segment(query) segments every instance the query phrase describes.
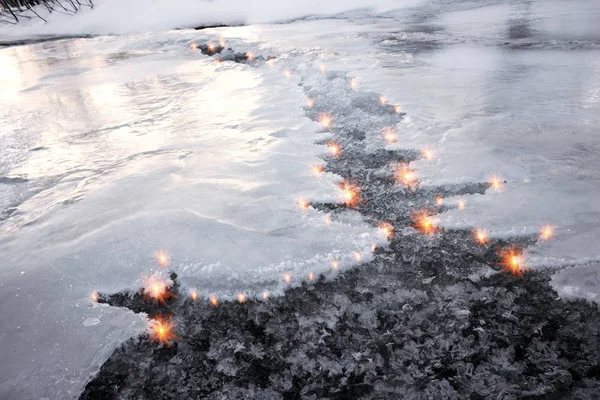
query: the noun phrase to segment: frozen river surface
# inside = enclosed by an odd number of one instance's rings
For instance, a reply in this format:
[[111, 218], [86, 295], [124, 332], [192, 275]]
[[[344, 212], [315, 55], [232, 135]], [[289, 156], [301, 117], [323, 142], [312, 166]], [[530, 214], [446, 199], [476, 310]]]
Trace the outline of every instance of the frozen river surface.
[[[73, 398], [119, 343], [147, 327], [146, 318], [128, 311], [94, 305], [88, 297], [95, 290], [110, 292], [139, 286], [141, 278], [160, 268], [151, 259], [155, 250], [167, 250], [184, 286], [205, 296], [231, 297], [243, 290], [250, 296], [281, 292], [285, 273], [297, 281], [312, 273], [327, 271], [335, 258], [343, 269], [355, 264], [355, 251], [368, 260], [370, 245], [384, 241], [380, 233], [351, 212], [327, 224], [322, 213], [297, 207], [298, 200], [343, 200], [336, 176], [313, 176], [311, 167], [327, 149], [314, 141], [324, 138], [319, 125], [304, 116], [305, 99], [299, 78], [321, 73], [321, 65], [357, 78], [359, 91], [379, 92], [392, 104], [401, 104], [408, 117], [398, 125], [399, 143], [370, 142], [371, 148], [433, 148], [434, 160], [414, 163], [424, 184], [487, 181], [493, 174], [507, 181], [500, 191], [445, 201], [449, 206], [464, 201], [464, 210], [456, 208], [438, 217], [446, 227], [479, 227], [497, 236], [536, 232], [545, 223], [556, 226], [554, 239], [529, 249], [526, 262], [534, 268], [559, 268], [555, 281], [559, 293], [595, 299], [600, 295], [600, 57], [600, 5], [595, 1], [543, 2], [464, 3], [435, 2], [371, 17], [353, 13], [344, 18], [197, 31], [170, 31], [41, 43], [0, 50], [0, 295], [0, 397], [10, 399]], [[189, 49], [189, 41], [224, 40], [237, 50], [279, 57], [272, 67], [219, 64]]]

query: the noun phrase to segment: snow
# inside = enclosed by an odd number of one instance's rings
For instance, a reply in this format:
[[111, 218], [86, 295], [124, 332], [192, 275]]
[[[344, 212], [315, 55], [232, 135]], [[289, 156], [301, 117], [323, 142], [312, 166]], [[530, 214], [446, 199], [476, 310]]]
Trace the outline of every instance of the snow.
[[[241, 0], [179, 0], [176, 6], [169, 0], [153, 0], [150, 6], [146, 0], [93, 0], [94, 9], [84, 7], [74, 16], [55, 13], [49, 16], [47, 23], [35, 18], [29, 21], [25, 21], [16, 28], [11, 26], [0, 30], [0, 36], [25, 37], [43, 35], [121, 34], [225, 24], [230, 25], [265, 23], [294, 20], [312, 16], [325, 16], [339, 14], [355, 10], [368, 11], [374, 14], [383, 13], [389, 10], [408, 7], [419, 3], [423, 0], [338, 0], [325, 2], [318, 0], [305, 0], [301, 1], [285, 0], [274, 2], [266, 0], [245, 1]], [[37, 12], [46, 17], [48, 12], [42, 7], [38, 7]]]

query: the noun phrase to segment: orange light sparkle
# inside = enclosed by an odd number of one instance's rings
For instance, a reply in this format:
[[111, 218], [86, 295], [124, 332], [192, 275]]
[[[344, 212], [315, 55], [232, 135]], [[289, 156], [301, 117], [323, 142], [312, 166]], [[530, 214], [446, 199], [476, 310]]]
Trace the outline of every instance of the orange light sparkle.
[[216, 296], [210, 296], [209, 299], [210, 304], [215, 307], [218, 306], [219, 302]]
[[322, 165], [314, 164], [316, 165], [312, 165], [311, 169], [313, 175], [318, 176], [322, 174], [324, 170], [324, 168]]
[[407, 163], [402, 163], [396, 170], [396, 180], [408, 188], [410, 188], [417, 183], [417, 171], [409, 167]]
[[339, 262], [336, 260], [332, 260], [331, 263], [331, 268], [334, 270], [338, 270], [339, 268]]
[[464, 210], [466, 205], [466, 202], [463, 200], [458, 200], [457, 202], [457, 206], [459, 210]]
[[444, 201], [443, 197], [438, 195], [438, 196], [435, 197], [435, 201], [437, 206], [442, 206], [444, 202]]
[[288, 79], [291, 77], [291, 71], [289, 69], [285, 69], [283, 73], [284, 73], [285, 78]]
[[500, 266], [503, 266], [501, 272], [505, 273], [509, 273], [522, 279], [524, 278], [523, 272], [528, 270], [524, 263], [523, 256], [518, 252], [514, 249], [503, 250], [500, 254], [501, 258]]
[[327, 70], [327, 68], [325, 64], [321, 63], [319, 67], [320, 71], [323, 73], [325, 73]]
[[169, 318], [158, 317], [150, 323], [151, 337], [154, 340], [164, 344], [168, 344], [172, 341], [176, 339], [176, 335], [172, 332], [174, 326]]
[[380, 96], [379, 99], [380, 104], [383, 106], [385, 106], [387, 104], [387, 100], [384, 96]]
[[431, 215], [427, 211], [423, 210], [423, 211], [415, 213], [413, 216], [413, 226], [420, 231], [428, 235], [436, 232], [440, 229], [435, 226], [431, 220]]
[[190, 45], [190, 49], [194, 50], [194, 51], [198, 49], [198, 44], [197, 46], [196, 42], [191, 42]]
[[429, 147], [426, 147], [421, 150], [421, 154], [423, 158], [427, 160], [431, 160], [434, 158], [434, 154], [433, 150]]
[[332, 156], [337, 157], [341, 154], [341, 149], [339, 145], [337, 143], [333, 142], [329, 142], [327, 145], [328, 149], [329, 152]]
[[90, 299], [94, 302], [98, 302], [99, 298], [98, 293], [97, 291], [93, 291], [90, 295]]
[[359, 193], [360, 195], [360, 189], [355, 185], [348, 182], [345, 182], [340, 186], [345, 199], [345, 204], [350, 207], [354, 207], [360, 200]]
[[544, 241], [548, 240], [555, 235], [554, 234], [555, 227], [551, 225], [546, 225], [542, 227], [541, 227], [539, 232], [540, 232], [539, 238]]
[[377, 247], [377, 246], [374, 242], [371, 246], [371, 252], [375, 252]]
[[265, 292], [264, 290], [262, 294], [262, 298], [265, 302], [266, 301], [269, 299], [269, 292], [265, 290]]
[[164, 303], [169, 296], [168, 289], [168, 284], [165, 278], [161, 274], [155, 273], [150, 276], [144, 279], [144, 288], [143, 286], [144, 293], [158, 302]]
[[473, 232], [474, 237], [478, 244], [485, 245], [489, 242], [488, 236], [488, 234], [485, 230], [479, 229], [474, 229]]
[[357, 89], [358, 87], [358, 79], [356, 78], [352, 78], [350, 81], [350, 88], [353, 89]]
[[394, 105], [393, 108], [394, 112], [397, 113], [401, 113], [401, 106], [399, 105]]
[[383, 222], [379, 224], [378, 227], [385, 235], [388, 239], [393, 236], [394, 232], [394, 228], [392, 224], [388, 222]]
[[237, 301], [241, 304], [245, 303], [247, 300], [245, 294], [240, 292], [240, 293], [237, 294]]
[[397, 141], [397, 136], [398, 136], [396, 132], [393, 128], [388, 128], [384, 130], [384, 139], [389, 143], [396, 143]]
[[314, 274], [315, 273], [311, 272], [308, 275], [308, 279], [309, 281], [313, 281], [314, 279]]
[[171, 260], [170, 256], [167, 252], [163, 250], [160, 250], [154, 253], [154, 259], [156, 263], [163, 267], [167, 267], [170, 264]]
[[213, 52], [214, 52], [216, 48], [214, 44], [213, 43], [209, 43], [207, 46], [210, 51]]
[[502, 179], [497, 176], [494, 176], [490, 178], [489, 182], [491, 186], [491, 187], [498, 191], [501, 189], [503, 184]]
[[324, 218], [324, 222], [326, 225], [330, 225], [331, 223], [331, 217], [328, 215], [327, 214]]
[[331, 116], [325, 113], [320, 113], [318, 119], [320, 124], [324, 127], [329, 129], [332, 125], [333, 124], [333, 120]]
[[307, 209], [309, 206], [310, 204], [307, 200], [303, 199], [299, 199], [297, 203], [298, 207], [300, 207], [302, 209]]
[[314, 107], [315, 103], [314, 99], [310, 98], [307, 98], [306, 103], [307, 108], [313, 109], [312, 108]]
[[216, 61], [218, 64], [222, 64], [223, 62], [224, 61], [220, 58], [217, 58]]
[[285, 273], [283, 276], [283, 278], [286, 283], [290, 283], [292, 279], [291, 275], [289, 273]]
[[360, 252], [356, 251], [354, 252], [353, 253], [354, 257], [356, 261], [360, 262], [362, 258], [362, 256]]
[[253, 61], [254, 59], [254, 57], [252, 53], [251, 52], [247, 52], [246, 55], [246, 59], [249, 61]]
[[225, 47], [226, 43], [227, 42], [223, 39], [221, 39], [220, 38], [219, 43], [221, 47]]
[[198, 300], [198, 293], [196, 289], [192, 289], [191, 291], [190, 289], [190, 298], [195, 301]]

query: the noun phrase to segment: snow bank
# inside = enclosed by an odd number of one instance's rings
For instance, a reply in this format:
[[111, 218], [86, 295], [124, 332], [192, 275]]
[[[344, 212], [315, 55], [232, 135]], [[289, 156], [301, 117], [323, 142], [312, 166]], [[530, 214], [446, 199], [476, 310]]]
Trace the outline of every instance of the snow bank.
[[[273, 1], [263, 0], [246, 1], [242, 0], [179, 0], [175, 2], [168, 0], [94, 0], [94, 9], [84, 8], [74, 16], [54, 13], [48, 17], [48, 24], [36, 18], [26, 21], [17, 26], [8, 26], [0, 29], [0, 36], [23, 37], [41, 35], [113, 34], [163, 30], [223, 24], [233, 25], [265, 23], [297, 19], [309, 16], [322, 16], [338, 14], [357, 9], [366, 10], [372, 13], [379, 13], [392, 9], [415, 4], [420, 0], [337, 0], [333, 1], [307, 0], [300, 1], [290, 0]], [[44, 16], [44, 9], [40, 7], [38, 12]]]

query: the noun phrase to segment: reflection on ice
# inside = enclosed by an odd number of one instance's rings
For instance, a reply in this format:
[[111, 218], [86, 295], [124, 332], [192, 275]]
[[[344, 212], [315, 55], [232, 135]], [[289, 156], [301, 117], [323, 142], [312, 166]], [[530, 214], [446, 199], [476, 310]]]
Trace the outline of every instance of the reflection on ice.
[[[4, 78], [12, 83], [0, 89], [9, 106], [0, 110], [3, 123], [15, 130], [4, 133], [0, 171], [12, 179], [0, 187], [0, 207], [14, 211], [0, 223], [0, 251], [3, 256], [1, 298], [3, 321], [0, 356], [12, 362], [0, 365], [0, 398], [72, 397], [120, 341], [147, 328], [144, 316], [96, 304], [89, 293], [109, 292], [141, 286], [140, 277], [163, 272], [166, 265], [176, 270], [184, 287], [202, 298], [235, 299], [241, 291], [246, 296], [261, 296], [265, 289], [274, 296], [283, 290], [282, 273], [291, 274], [293, 285], [312, 274], [329, 272], [331, 259], [337, 259], [342, 268], [356, 263], [353, 251], [366, 252], [377, 238], [377, 229], [365, 225], [359, 216], [349, 213], [324, 225], [322, 213], [314, 209], [297, 210], [294, 200], [303, 196], [319, 201], [331, 201], [340, 197], [337, 177], [325, 173], [316, 178], [311, 167], [327, 149], [315, 144], [319, 127], [304, 116], [304, 94], [274, 69], [215, 63], [181, 45], [189, 40], [189, 33], [165, 33], [162, 45], [133, 37], [61, 42], [5, 49], [3, 53], [14, 61]], [[149, 280], [147, 292], [160, 300], [164, 286], [159, 279]], [[129, 51], [137, 52], [144, 46], [147, 52], [127, 57]], [[62, 60], [58, 64], [46, 65], [49, 57]]]

